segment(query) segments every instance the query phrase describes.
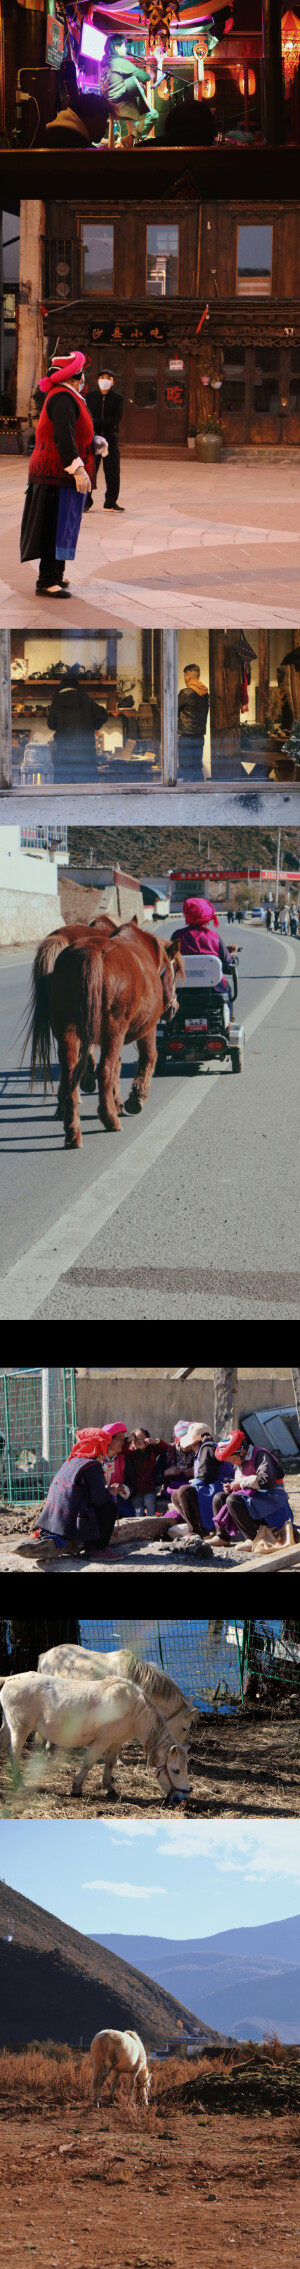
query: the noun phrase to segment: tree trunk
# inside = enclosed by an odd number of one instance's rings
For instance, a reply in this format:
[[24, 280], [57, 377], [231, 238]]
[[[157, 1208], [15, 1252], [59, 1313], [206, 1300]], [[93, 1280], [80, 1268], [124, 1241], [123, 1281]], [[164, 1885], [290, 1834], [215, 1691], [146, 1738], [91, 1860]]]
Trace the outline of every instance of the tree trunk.
[[238, 1375], [236, 1369], [223, 1369], [215, 1368], [214, 1373], [214, 1433], [217, 1440], [229, 1431], [233, 1429], [237, 1422]]
[[300, 1369], [292, 1369], [291, 1373], [296, 1406], [298, 1421], [300, 1427]]

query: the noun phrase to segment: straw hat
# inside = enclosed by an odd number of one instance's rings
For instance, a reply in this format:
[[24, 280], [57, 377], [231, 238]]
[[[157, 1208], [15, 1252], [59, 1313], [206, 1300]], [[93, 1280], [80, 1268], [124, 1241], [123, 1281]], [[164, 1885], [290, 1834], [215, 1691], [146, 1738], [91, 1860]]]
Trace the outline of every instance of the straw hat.
[[184, 1440], [184, 1446], [185, 1450], [189, 1448], [196, 1448], [200, 1440], [207, 1435], [212, 1436], [212, 1430], [209, 1424], [207, 1423], [195, 1423], [190, 1426]]

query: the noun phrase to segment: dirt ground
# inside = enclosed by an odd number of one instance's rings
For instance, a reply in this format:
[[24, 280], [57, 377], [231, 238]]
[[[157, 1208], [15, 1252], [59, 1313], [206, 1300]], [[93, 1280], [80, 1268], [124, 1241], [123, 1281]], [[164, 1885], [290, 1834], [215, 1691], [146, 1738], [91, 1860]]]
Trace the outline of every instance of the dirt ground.
[[[300, 1816], [299, 1759], [299, 1703], [295, 1702], [295, 1715], [254, 1715], [250, 1709], [241, 1717], [202, 1718], [200, 1730], [193, 1735], [189, 1752], [190, 1795], [180, 1808], [182, 1817], [281, 1814]], [[93, 1766], [80, 1798], [72, 1797], [73, 1763], [32, 1750], [24, 1753], [22, 1768], [23, 1781], [17, 1790], [13, 1788], [9, 1763], [0, 1759], [0, 1805], [2, 1816], [27, 1817], [90, 1817], [164, 1816], [167, 1806], [162, 1802], [154, 1769], [146, 1765], [143, 1752], [128, 1747], [115, 1767], [116, 1799], [108, 1798], [102, 1790], [102, 1763]]]
[[187, 2269], [231, 2269], [233, 2257], [247, 2269], [272, 2269], [280, 2257], [281, 2269], [288, 2269], [296, 2257], [300, 2234], [299, 2171], [300, 2118], [292, 2115], [273, 2118], [271, 2112], [250, 2116], [190, 2114], [172, 2107], [156, 2116], [153, 2106], [149, 2114], [117, 2106], [99, 2111], [80, 2105], [69, 2112], [21, 2112], [13, 2119], [8, 2105], [2, 2114], [2, 2200], [3, 2260], [19, 2269], [30, 2256], [48, 2269], [60, 2269], [63, 2259], [84, 2269], [128, 2269]]

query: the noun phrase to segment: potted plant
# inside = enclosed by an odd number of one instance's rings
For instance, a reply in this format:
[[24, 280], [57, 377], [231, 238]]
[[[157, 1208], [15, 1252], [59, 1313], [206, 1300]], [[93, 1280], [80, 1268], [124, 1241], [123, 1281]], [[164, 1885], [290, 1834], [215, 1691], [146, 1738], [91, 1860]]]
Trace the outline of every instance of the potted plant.
[[196, 453], [197, 459], [204, 462], [209, 461], [218, 461], [221, 456], [223, 444], [223, 425], [213, 412], [208, 418], [199, 425], [196, 435]]

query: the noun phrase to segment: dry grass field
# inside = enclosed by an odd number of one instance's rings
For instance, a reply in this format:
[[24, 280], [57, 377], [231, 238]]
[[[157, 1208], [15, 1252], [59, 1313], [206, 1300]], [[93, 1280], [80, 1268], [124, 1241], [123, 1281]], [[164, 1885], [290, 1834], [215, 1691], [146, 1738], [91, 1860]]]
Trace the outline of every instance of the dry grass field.
[[[210, 2066], [207, 2057], [196, 2064], [176, 2058], [154, 2067], [149, 2114], [127, 2101], [125, 2086], [112, 2108], [104, 2103], [100, 2112], [92, 2105], [89, 2058], [64, 2050], [54, 2054], [37, 2050], [0, 2057], [0, 2100], [2, 2104], [2, 2209], [3, 2259], [21, 2269], [28, 2255], [48, 2269], [60, 2269], [63, 2258], [85, 2269], [114, 2269], [168, 2269], [220, 2269], [241, 2258], [245, 2269], [273, 2269], [279, 2257], [283, 2269], [296, 2259], [300, 2231], [299, 2184], [299, 2143], [300, 2064], [293, 2053], [274, 2043], [266, 2049], [235, 2051]], [[232, 2109], [232, 2089], [239, 2108]]]

